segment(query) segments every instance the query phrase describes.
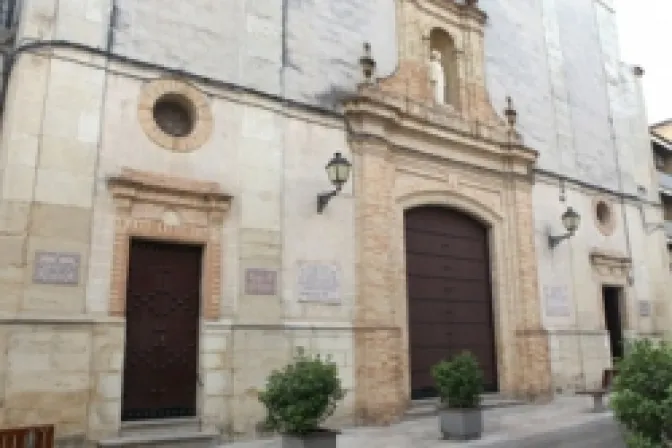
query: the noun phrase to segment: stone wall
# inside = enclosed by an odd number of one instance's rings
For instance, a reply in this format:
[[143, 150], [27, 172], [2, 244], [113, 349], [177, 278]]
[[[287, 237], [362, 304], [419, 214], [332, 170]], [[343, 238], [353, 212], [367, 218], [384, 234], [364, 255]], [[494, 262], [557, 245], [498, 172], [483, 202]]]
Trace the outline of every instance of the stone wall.
[[92, 348], [91, 341], [91, 326], [68, 322], [56, 322], [44, 324], [36, 327], [28, 322], [8, 322], [3, 322], [3, 395], [2, 422], [3, 426], [19, 426], [27, 424], [51, 424], [57, 421], [59, 425], [56, 432], [58, 436], [80, 436], [86, 433], [86, 424], [90, 391], [92, 386], [91, 365]]
[[[352, 312], [354, 299], [354, 233], [350, 183], [320, 216], [316, 211], [316, 195], [331, 188], [323, 167], [337, 150], [350, 157], [341, 122], [327, 116], [317, 116], [253, 97], [200, 85], [193, 86], [206, 100], [214, 125], [203, 146], [185, 151], [162, 147], [161, 140], [152, 139], [142, 121], [142, 94], [157, 75], [117, 64], [106, 76], [97, 59], [85, 66], [72, 60], [89, 56], [71, 50], [52, 55], [25, 54], [18, 58], [11, 84], [3, 134], [0, 256], [4, 338], [9, 354], [0, 364], [3, 394], [2, 421], [10, 425], [56, 423], [58, 437], [113, 437], [120, 429], [124, 339], [124, 320], [109, 316], [123, 315], [123, 289], [117, 280], [125, 269], [122, 249], [131, 235], [175, 239], [202, 234], [202, 241], [221, 245], [217, 260], [208, 260], [210, 283], [205, 282], [205, 310], [200, 359], [199, 414], [207, 429], [219, 431], [224, 438], [252, 435], [265, 415], [255, 397], [271, 370], [290, 361], [294, 348], [305, 345], [310, 353], [334, 356], [349, 394], [332, 421], [345, 423], [354, 421], [354, 377]], [[336, 263], [340, 273], [336, 304], [300, 301], [297, 280], [302, 262]], [[70, 252], [81, 254], [77, 285], [36, 284], [33, 280], [35, 251]], [[185, 191], [189, 201], [161, 198], [162, 207], [152, 206], [149, 195], [125, 185], [115, 194], [110, 180], [130, 170], [141, 177], [131, 182], [159, 182], [165, 190]], [[272, 295], [253, 295], [245, 290], [245, 269], [262, 268], [277, 272], [277, 289]], [[217, 228], [210, 217], [198, 212], [198, 202], [217, 194], [208, 184], [232, 197], [230, 210], [222, 210]], [[64, 409], [63, 400], [73, 404]]]
[[[461, 207], [492, 223], [502, 389], [521, 395], [546, 393], [550, 387], [549, 361], [556, 387], [564, 389], [594, 382], [607, 359], [598, 287], [606, 281], [625, 287], [627, 332], [659, 336], [672, 317], [672, 309], [664, 299], [669, 276], [657, 206], [568, 181], [566, 200], [584, 217], [578, 234], [552, 251], [548, 249], [547, 234], [561, 232], [559, 217], [564, 210], [557, 178], [540, 175], [534, 189], [523, 171], [515, 173], [515, 181], [462, 168], [467, 164], [495, 172], [504, 168], [491, 143], [504, 136], [488, 102], [501, 111], [506, 94], [514, 98], [525, 143], [540, 153], [539, 167], [654, 200], [656, 190], [638, 81], [619, 65], [611, 5], [590, 0], [480, 1], [490, 20], [483, 36], [472, 28], [461, 37], [472, 57], [463, 61], [462, 95], [472, 117], [485, 119], [466, 124], [456, 112], [442, 117], [476, 140], [437, 147], [436, 140], [405, 136], [395, 147], [414, 146], [456, 159], [440, 167], [423, 159], [393, 159], [389, 146], [350, 149], [341, 117], [304, 111], [258, 96], [184, 78], [166, 82], [196, 93], [205, 131], [194, 144], [171, 146], [150, 131], [147, 99], [164, 72], [66, 49], [18, 55], [7, 94], [0, 151], [0, 281], [3, 354], [0, 361], [3, 424], [56, 422], [59, 436], [109, 437], [119, 430], [124, 328], [115, 288], [115, 249], [128, 235], [119, 236], [119, 208], [108, 191], [108, 178], [128, 168], [176, 179], [214, 183], [233, 199], [219, 230], [215, 230], [222, 252], [210, 265], [219, 275], [219, 301], [211, 300], [202, 333], [199, 409], [206, 426], [230, 437], [253, 432], [263, 413], [253, 397], [268, 372], [288, 361], [297, 345], [335, 356], [349, 394], [335, 421], [389, 421], [403, 409], [408, 390], [404, 300], [404, 277], [400, 212], [418, 201]], [[150, 62], [330, 108], [359, 81], [358, 61], [363, 41], [371, 41], [381, 76], [407, 74], [423, 90], [420, 28], [438, 24], [438, 16], [416, 20], [407, 14], [418, 5], [426, 8], [429, 0], [397, 2], [412, 9], [396, 9], [393, 0], [240, 2], [118, 1], [111, 43], [108, 29], [112, 2], [98, 2], [24, 0], [18, 41], [64, 39]], [[296, 282], [301, 262], [341, 263], [340, 305], [301, 302]], [[32, 281], [37, 251], [80, 253], [77, 285], [44, 285]], [[354, 160], [355, 177], [320, 216], [315, 210], [316, 193], [330, 189], [323, 167], [336, 150]], [[589, 261], [594, 250], [629, 258], [633, 273], [604, 279]], [[245, 292], [245, 269], [262, 268], [278, 272], [278, 289], [268, 297]], [[594, 201], [604, 195], [613, 208], [613, 232], [606, 235], [594, 221]], [[543, 299], [548, 286], [565, 289], [569, 312], [549, 314]], [[414, 53], [416, 69], [397, 68], [397, 50]], [[398, 110], [422, 109], [426, 119], [440, 115], [406, 102]], [[493, 153], [479, 160], [473, 155], [486, 147]], [[395, 101], [409, 92], [398, 82]], [[649, 316], [639, 312], [642, 301], [652, 306]], [[445, 129], [435, 124], [436, 138], [445, 138]], [[544, 328], [551, 331], [549, 355]]]
[[[559, 201], [561, 192], [555, 181], [537, 182], [535, 189], [536, 243], [539, 265], [539, 291], [545, 327], [549, 329], [555, 389], [568, 390], [589, 386], [600, 381], [603, 369], [611, 364], [602, 301], [602, 286], [615, 286], [623, 289], [622, 306], [623, 324], [626, 334], [656, 336], [666, 331], [669, 314], [665, 291], [669, 278], [666, 270], [664, 234], [656, 228], [663, 221], [660, 207], [632, 200], [625, 200], [613, 195], [599, 193], [567, 183], [565, 189], [566, 203]], [[548, 235], [560, 235], [565, 233], [559, 218], [567, 206], [572, 206], [582, 217], [578, 233], [552, 249], [548, 245]], [[596, 253], [608, 254], [615, 259], [622, 258], [630, 260], [626, 269], [604, 271], [590, 259]], [[610, 224], [607, 232], [599, 223], [595, 204], [601, 199], [610, 205]]]

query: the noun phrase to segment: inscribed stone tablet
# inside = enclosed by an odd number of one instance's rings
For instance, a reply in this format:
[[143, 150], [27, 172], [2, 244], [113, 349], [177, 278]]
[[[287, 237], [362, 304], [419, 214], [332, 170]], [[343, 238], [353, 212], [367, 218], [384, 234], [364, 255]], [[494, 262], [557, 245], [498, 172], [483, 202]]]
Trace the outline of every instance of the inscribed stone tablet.
[[248, 295], [277, 295], [277, 271], [273, 270], [257, 268], [249, 268], [245, 270], [245, 293]]
[[650, 317], [651, 315], [651, 305], [650, 301], [647, 301], [643, 300], [639, 302], [639, 313], [640, 317]]
[[341, 302], [341, 270], [339, 264], [334, 262], [303, 261], [298, 263], [298, 268], [297, 289], [299, 301], [308, 302], [316, 302], [337, 304]]
[[550, 317], [567, 317], [571, 315], [571, 310], [566, 286], [544, 286], [544, 296], [546, 315]]
[[79, 272], [81, 255], [77, 253], [51, 252], [36, 252], [35, 257], [33, 277], [33, 282], [41, 284], [68, 285], [75, 285], [79, 284]]

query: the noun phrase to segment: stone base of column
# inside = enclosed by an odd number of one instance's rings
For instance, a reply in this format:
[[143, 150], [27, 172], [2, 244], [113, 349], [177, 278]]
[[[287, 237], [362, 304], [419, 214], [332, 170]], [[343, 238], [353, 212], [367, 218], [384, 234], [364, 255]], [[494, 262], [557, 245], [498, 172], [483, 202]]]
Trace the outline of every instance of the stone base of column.
[[512, 376], [515, 380], [512, 385], [511, 393], [516, 398], [530, 402], [546, 402], [551, 400], [553, 396], [552, 380], [547, 331], [541, 328], [521, 330], [516, 332], [516, 371], [512, 372]]
[[399, 420], [405, 411], [406, 399], [402, 386], [403, 379], [401, 349], [401, 332], [399, 328], [393, 327], [386, 328], [359, 328], [355, 330], [355, 365], [356, 369], [355, 404], [356, 423], [360, 425], [385, 425]]

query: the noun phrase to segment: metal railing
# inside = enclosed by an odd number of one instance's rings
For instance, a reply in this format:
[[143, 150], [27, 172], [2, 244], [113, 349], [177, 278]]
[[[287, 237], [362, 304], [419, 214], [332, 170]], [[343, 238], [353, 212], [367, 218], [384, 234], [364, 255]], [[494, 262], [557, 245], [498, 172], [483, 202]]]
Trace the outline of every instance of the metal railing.
[[18, 428], [0, 429], [0, 448], [54, 448], [54, 425], [43, 425], [38, 426]]

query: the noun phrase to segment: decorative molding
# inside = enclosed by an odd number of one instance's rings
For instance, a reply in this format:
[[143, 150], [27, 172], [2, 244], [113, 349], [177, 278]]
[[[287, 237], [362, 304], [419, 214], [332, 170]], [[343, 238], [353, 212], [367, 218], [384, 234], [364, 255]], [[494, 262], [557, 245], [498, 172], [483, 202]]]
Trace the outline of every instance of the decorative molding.
[[[160, 79], [151, 81], [144, 85], [138, 103], [138, 118], [141, 126], [149, 138], [158, 145], [167, 149], [179, 152], [189, 152], [197, 149], [205, 144], [211, 136], [213, 127], [213, 118], [209, 102], [206, 96], [190, 84], [176, 79]], [[155, 121], [153, 112], [156, 102], [165, 95], [175, 95], [185, 99], [189, 103], [193, 113], [193, 128], [189, 135], [179, 137], [170, 135], [161, 130]]]
[[617, 280], [620, 285], [626, 283], [629, 276], [632, 265], [632, 259], [621, 254], [594, 250], [590, 252], [589, 257], [594, 270], [599, 276], [606, 279]]
[[108, 187], [116, 206], [115, 232], [109, 307], [109, 315], [123, 317], [125, 313], [127, 277], [130, 239], [136, 237], [183, 243], [199, 244], [204, 246], [202, 291], [203, 313], [206, 319], [217, 320], [220, 316], [222, 244], [222, 228], [224, 215], [230, 208], [232, 197], [221, 191], [217, 183], [181, 178], [124, 168], [120, 174], [108, 178]]
[[376, 141], [378, 145], [383, 144], [410, 157], [416, 157], [421, 153], [441, 159], [468, 164], [478, 168], [522, 175], [532, 181], [531, 170], [538, 156], [538, 152], [523, 145], [518, 134], [513, 133], [505, 126], [489, 125], [481, 123], [473, 127], [451, 108], [439, 107], [410, 99], [401, 95], [383, 90], [375, 86], [367, 86], [361, 85], [357, 94], [345, 102], [345, 116], [351, 131], [350, 142], [366, 144], [366, 141]]
[[463, 17], [474, 19], [482, 28], [487, 22], [488, 15], [477, 5], [478, 1], [468, 0], [463, 3], [459, 3], [453, 0], [413, 0], [419, 8], [431, 14], [439, 15], [444, 20], [450, 21], [457, 24], [462, 22]]

